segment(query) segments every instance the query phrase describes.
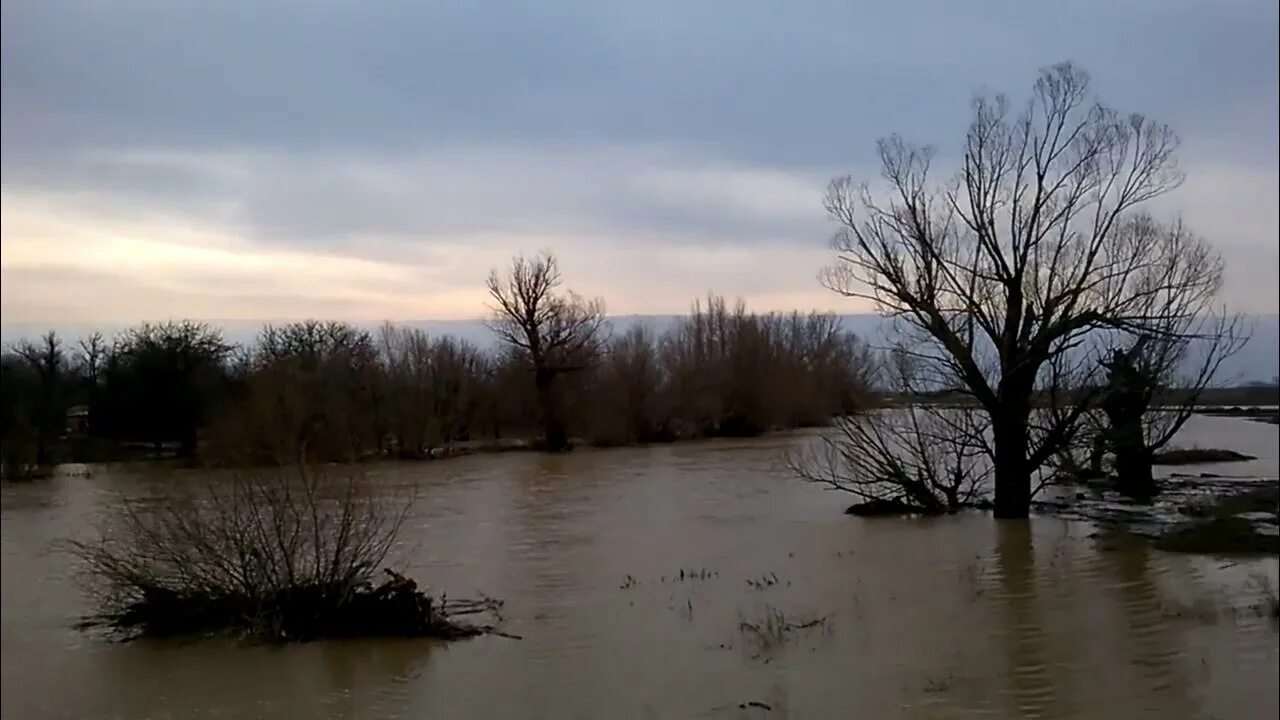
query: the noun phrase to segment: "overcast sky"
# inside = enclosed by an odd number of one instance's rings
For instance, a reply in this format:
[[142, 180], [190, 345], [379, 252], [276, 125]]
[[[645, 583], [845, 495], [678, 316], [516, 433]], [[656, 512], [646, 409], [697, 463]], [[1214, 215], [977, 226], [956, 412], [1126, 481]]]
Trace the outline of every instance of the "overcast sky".
[[937, 146], [944, 160], [959, 147], [973, 91], [988, 87], [1022, 98], [1040, 66], [1070, 58], [1092, 73], [1098, 96], [1124, 111], [1138, 110], [1171, 124], [1184, 140], [1180, 158], [1189, 180], [1158, 209], [1178, 212], [1227, 259], [1226, 302], [1242, 311], [1277, 312], [1277, 102], [1277, 1], [1268, 0], [1075, 0], [1071, 2], [851, 2], [847, 0], [691, 0], [633, 3], [543, 0], [537, 2], [99, 1], [4, 0], [2, 24], [2, 296], [4, 321], [88, 322], [167, 318], [252, 319], [322, 316], [355, 320], [476, 317], [484, 312], [483, 277], [515, 253], [549, 249], [560, 256], [569, 285], [622, 313], [677, 313], [706, 290], [744, 297], [756, 309], [867, 309], [821, 291], [814, 275], [830, 258], [821, 191], [833, 174], [874, 177], [874, 140], [893, 131]]

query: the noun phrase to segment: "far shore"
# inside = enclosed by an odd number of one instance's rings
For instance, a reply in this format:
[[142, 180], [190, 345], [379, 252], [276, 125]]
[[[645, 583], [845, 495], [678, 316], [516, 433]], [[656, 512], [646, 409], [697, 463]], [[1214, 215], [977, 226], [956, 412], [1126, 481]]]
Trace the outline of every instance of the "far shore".
[[[190, 458], [180, 457], [177, 443], [164, 443], [158, 449], [153, 444], [141, 442], [123, 442], [111, 443], [83, 438], [71, 439], [63, 438], [59, 455], [72, 458], [33, 470], [27, 479], [46, 477], [60, 467], [70, 465], [104, 465], [157, 464], [188, 468], [233, 468], [271, 467], [271, 463], [238, 463], [200, 455]], [[477, 455], [517, 452], [544, 452], [536, 437], [512, 437], [458, 441], [414, 452], [372, 451], [344, 462], [326, 463], [359, 465], [368, 463], [433, 461]], [[571, 438], [570, 447], [563, 452], [677, 444], [715, 440], [765, 438], [830, 427], [831, 423], [789, 427], [777, 427], [750, 434], [693, 434], [662, 437], [643, 442], [591, 442], [579, 437]], [[1280, 424], [1280, 405], [1232, 405], [1201, 403], [1195, 410], [1195, 414], [1212, 417], [1236, 418], [1271, 424]], [[962, 409], [973, 407], [972, 399], [948, 395], [906, 398], [884, 395], [872, 410], [889, 410], [913, 406]], [[1246, 388], [1218, 388], [1207, 393], [1211, 398], [1246, 396], [1255, 400], [1268, 400], [1274, 388]]]

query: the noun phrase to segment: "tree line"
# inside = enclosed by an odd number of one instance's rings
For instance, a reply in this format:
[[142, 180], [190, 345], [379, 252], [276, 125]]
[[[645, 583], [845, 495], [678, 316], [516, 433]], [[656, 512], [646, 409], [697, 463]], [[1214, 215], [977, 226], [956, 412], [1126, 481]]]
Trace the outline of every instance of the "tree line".
[[[145, 442], [158, 447], [168, 443], [177, 444], [180, 453], [194, 454], [200, 430], [209, 417], [218, 396], [228, 388], [235, 372], [229, 362], [233, 348], [222, 340], [221, 333], [196, 322], [144, 323], [107, 342], [99, 332], [72, 345], [51, 331], [36, 341], [23, 340], [0, 354], [0, 434], [6, 471], [20, 471], [30, 465], [40, 467], [69, 458], [63, 437], [67, 434], [69, 408], [80, 406], [89, 409], [85, 437], [102, 443]], [[83, 442], [77, 449], [78, 454], [90, 453], [89, 445]]]
[[[692, 312], [663, 331], [642, 324], [614, 334], [600, 300], [587, 300], [564, 290], [554, 256], [516, 257], [508, 271], [489, 278], [492, 312], [489, 323], [498, 342], [491, 348], [390, 323], [371, 331], [345, 322], [310, 320], [265, 326], [252, 343], [238, 347], [226, 341], [218, 328], [196, 321], [144, 323], [108, 341], [100, 333], [72, 343], [52, 333], [7, 347], [1, 358], [0, 435], [7, 472], [16, 472], [60, 461], [106, 459], [125, 453], [172, 455], [235, 465], [356, 460], [372, 456], [429, 457], [458, 448], [511, 443], [563, 451], [575, 441], [601, 445], [660, 442], [697, 437], [754, 435], [776, 428], [822, 424], [861, 405], [872, 366], [871, 353], [829, 313], [754, 313], [714, 295], [694, 303]], [[68, 409], [83, 409], [84, 428], [68, 428]]]
[[[6, 448], [29, 448], [37, 463], [45, 463], [71, 397], [90, 406], [90, 435], [175, 444], [183, 455], [207, 450], [252, 461], [347, 460], [374, 453], [414, 456], [459, 442], [529, 437], [548, 450], [565, 449], [573, 438], [604, 444], [732, 435], [838, 420], [819, 457], [794, 464], [801, 475], [880, 501], [926, 511], [947, 511], [989, 499], [997, 518], [1026, 518], [1037, 490], [1065, 475], [1101, 471], [1107, 454], [1120, 492], [1139, 498], [1155, 494], [1152, 458], [1182, 427], [1221, 363], [1247, 340], [1239, 319], [1214, 306], [1224, 278], [1221, 256], [1180, 221], [1159, 219], [1144, 208], [1183, 183], [1173, 130], [1138, 113], [1122, 113], [1090, 96], [1088, 74], [1064, 62], [1042, 70], [1027, 100], [1017, 107], [1004, 95], [977, 96], [952, 174], [939, 177], [934, 148], [891, 136], [879, 142], [880, 180], [874, 185], [840, 177], [829, 184], [825, 207], [835, 226], [836, 263], [822, 273], [823, 284], [838, 295], [865, 300], [896, 322], [897, 336], [880, 364], [828, 314], [757, 315], [712, 296], [666, 333], [638, 328], [612, 335], [602, 302], [565, 291], [553, 256], [519, 257], [487, 281], [496, 351], [389, 325], [375, 334], [340, 323], [306, 322], [266, 328], [252, 347], [232, 348], [215, 330], [195, 322], [140, 326], [108, 345], [95, 335], [68, 354], [56, 336], [15, 347], [4, 359], [3, 437]], [[919, 402], [893, 412], [852, 413], [873, 383], [901, 397], [920, 398], [945, 390], [966, 400], [959, 409]]]

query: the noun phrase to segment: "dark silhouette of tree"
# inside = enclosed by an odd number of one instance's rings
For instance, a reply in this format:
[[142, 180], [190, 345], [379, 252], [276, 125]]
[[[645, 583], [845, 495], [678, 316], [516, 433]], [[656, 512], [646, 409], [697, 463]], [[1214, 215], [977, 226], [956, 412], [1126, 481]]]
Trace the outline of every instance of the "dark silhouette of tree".
[[[60, 442], [74, 459], [127, 455], [128, 446], [143, 441], [159, 454], [166, 444], [177, 444], [180, 452], [224, 464], [291, 464], [301, 460], [342, 462], [391, 453], [422, 459], [469, 449], [450, 446], [471, 441], [552, 438], [551, 447], [564, 447], [571, 435], [599, 445], [667, 441], [716, 435], [753, 435], [775, 428], [828, 423], [833, 416], [861, 409], [870, 362], [866, 348], [829, 313], [755, 314], [713, 295], [665, 333], [642, 327], [609, 339], [600, 305], [557, 292], [554, 269], [529, 260], [517, 275], [514, 307], [533, 308], [533, 338], [522, 330], [490, 353], [452, 337], [430, 337], [418, 330], [387, 325], [376, 335], [347, 323], [312, 320], [265, 327], [255, 343], [245, 347], [229, 347], [216, 331], [198, 323], [145, 324], [108, 342], [96, 334], [81, 341], [75, 355], [63, 361], [65, 379], [58, 405], [88, 404], [91, 442]], [[36, 414], [42, 406], [38, 367], [12, 351], [5, 354], [0, 436], [11, 467], [34, 467]]]
[[759, 314], [748, 312], [741, 301], [731, 308], [724, 298], [713, 295], [694, 303], [691, 313], [676, 324], [662, 340], [663, 359], [675, 417], [683, 435], [722, 436], [754, 436], [773, 428], [825, 424], [835, 415], [855, 409], [866, 386], [865, 375], [872, 364], [854, 335], [842, 330], [835, 315], [821, 313]]
[[308, 320], [278, 325], [266, 325], [246, 358], [247, 372], [243, 399], [223, 417], [217, 434], [223, 455], [242, 455], [253, 461], [286, 464], [302, 461], [350, 461], [381, 450], [388, 422], [382, 403], [386, 401], [380, 386], [381, 371], [374, 337], [367, 331], [342, 322]]
[[89, 408], [88, 435], [97, 436], [100, 411], [100, 394], [108, 348], [101, 332], [94, 332], [88, 337], [79, 341], [75, 358], [75, 373], [77, 377], [77, 399]]
[[1152, 453], [1146, 448], [1143, 419], [1151, 405], [1159, 379], [1138, 362], [1142, 343], [1138, 343], [1129, 351], [1115, 350], [1110, 359], [1102, 361], [1107, 374], [1107, 387], [1100, 404], [1107, 421], [1104, 437], [1117, 458], [1115, 465], [1120, 491], [1131, 496], [1150, 496], [1155, 494], [1155, 485], [1152, 473]]
[[599, 419], [595, 424], [599, 441], [601, 426], [611, 427], [615, 437], [606, 438], [607, 442], [650, 442], [674, 439], [670, 393], [669, 374], [662, 364], [659, 352], [659, 339], [649, 326], [637, 325], [611, 340], [599, 375], [595, 378], [598, 395], [603, 401]]
[[1221, 363], [1244, 346], [1247, 338], [1241, 332], [1239, 318], [1210, 314], [1199, 303], [1184, 315], [1169, 318], [1163, 328], [1152, 327], [1150, 333], [1137, 337], [1126, 347], [1114, 350], [1100, 362], [1107, 377], [1100, 401], [1101, 427], [1096, 431], [1103, 448], [1113, 452], [1117, 491], [1131, 497], [1150, 498], [1159, 491], [1153, 476], [1153, 460], [1156, 452], [1168, 444], [1191, 416], [1202, 394], [1212, 381]]
[[108, 382], [112, 387], [114, 408], [122, 414], [116, 430], [124, 436], [148, 440], [158, 451], [164, 442], [178, 442], [180, 455], [190, 457], [196, 453], [200, 431], [222, 393], [226, 378], [225, 361], [233, 348], [223, 341], [221, 331], [199, 322], [183, 321], [156, 324], [146, 323], [125, 332], [118, 340], [109, 360]]
[[556, 259], [550, 253], [531, 258], [518, 257], [513, 260], [509, 273], [503, 278], [495, 269], [488, 278], [487, 288], [493, 303], [489, 326], [498, 338], [529, 371], [536, 393], [544, 446], [550, 452], [569, 448], [568, 435], [556, 392], [557, 377], [589, 368], [601, 353], [608, 334], [602, 299], [586, 300], [571, 292], [560, 293], [561, 277]]
[[61, 339], [51, 330], [43, 336], [39, 342], [21, 341], [14, 346], [14, 351], [26, 364], [37, 380], [38, 388], [36, 396], [30, 407], [30, 420], [35, 432], [35, 461], [38, 466], [44, 466], [50, 462], [50, 447], [54, 440], [63, 434], [66, 421], [65, 383], [67, 379], [67, 363]]
[[388, 323], [381, 329], [379, 342], [391, 429], [401, 456], [414, 457], [453, 442], [469, 440], [474, 432], [478, 437], [483, 397], [490, 368], [488, 358], [472, 344], [449, 337], [431, 338], [421, 330], [396, 327]]
[[[849, 493], [860, 501], [848, 510], [854, 514], [914, 513], [931, 515], [952, 512], [980, 503], [992, 469], [986, 458], [987, 419], [973, 407], [940, 407], [925, 403], [914, 403], [899, 407], [887, 407], [875, 412], [847, 414], [835, 419], [835, 432], [824, 436], [814, 447], [788, 452], [788, 467], [803, 479]], [[899, 351], [892, 353], [882, 368], [882, 388], [901, 394], [911, 393], [919, 363], [909, 354]]]
[[[1070, 443], [1093, 400], [1087, 394], [1062, 392], [1085, 373], [1081, 351], [1101, 329], [1137, 333], [1179, 311], [1218, 280], [1198, 262], [1210, 254], [1198, 238], [1138, 212], [1140, 205], [1178, 186], [1183, 179], [1173, 158], [1178, 141], [1169, 128], [1136, 114], [1124, 115], [1089, 98], [1087, 74], [1065, 62], [1043, 70], [1024, 109], [1014, 113], [1004, 96], [977, 97], [956, 176], [940, 184], [933, 184], [933, 151], [894, 137], [879, 142], [884, 191], [839, 178], [830, 185], [825, 207], [840, 226], [832, 242], [840, 257], [822, 276], [827, 287], [846, 296], [870, 299], [905, 332], [899, 346], [927, 365], [921, 390], [962, 386], [989, 419], [996, 517], [1026, 518], [1035, 483], [1043, 468]], [[1049, 406], [1037, 411], [1034, 398]]]
[[25, 478], [35, 458], [35, 407], [38, 400], [40, 387], [38, 377], [25, 360], [16, 353], [6, 352], [0, 356], [0, 452], [3, 456], [3, 473], [6, 478]]

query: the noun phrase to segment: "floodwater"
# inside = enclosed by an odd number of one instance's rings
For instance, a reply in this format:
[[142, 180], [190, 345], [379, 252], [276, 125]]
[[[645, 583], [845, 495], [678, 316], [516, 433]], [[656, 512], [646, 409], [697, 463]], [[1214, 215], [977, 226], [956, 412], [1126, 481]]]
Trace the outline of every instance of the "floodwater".
[[[445, 645], [429, 641], [330, 642], [274, 648], [220, 641], [115, 643], [80, 634], [71, 624], [87, 608], [52, 541], [88, 530], [94, 514], [117, 493], [156, 494], [182, 476], [159, 478], [120, 468], [95, 468], [92, 477], [60, 476], [48, 482], [2, 488], [3, 718], [188, 718], [199, 717], [466, 718], [1275, 718], [1280, 708], [1277, 686], [1280, 658], [1276, 622], [1253, 611], [1263, 582], [1279, 588], [1275, 558], [1238, 563], [1174, 555], [1095, 536], [1089, 524], [1052, 518], [1000, 523], [979, 515], [926, 520], [862, 519], [842, 515], [847, 497], [789, 478], [778, 462], [784, 447], [807, 439], [794, 436], [543, 456], [532, 454], [469, 457], [445, 462], [369, 466], [369, 482], [388, 493], [417, 490], [400, 566], [420, 581], [460, 597], [482, 592], [507, 599], [507, 630], [523, 640], [489, 636]], [[1186, 443], [1227, 447], [1261, 457], [1228, 470], [1237, 473], [1276, 473], [1278, 428], [1235, 418], [1193, 418]], [[740, 623], [761, 621], [770, 607], [794, 624], [825, 617], [822, 624], [789, 633], [785, 643], [763, 647]]]

